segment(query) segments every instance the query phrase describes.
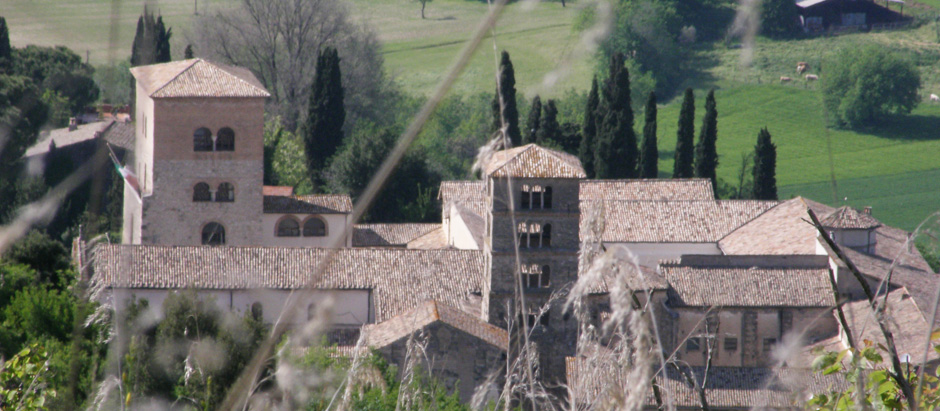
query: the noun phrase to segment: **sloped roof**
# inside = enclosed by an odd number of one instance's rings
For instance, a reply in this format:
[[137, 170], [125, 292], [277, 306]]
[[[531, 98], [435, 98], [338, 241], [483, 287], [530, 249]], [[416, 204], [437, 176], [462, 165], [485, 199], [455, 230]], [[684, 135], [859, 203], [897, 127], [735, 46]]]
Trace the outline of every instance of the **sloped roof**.
[[427, 233], [408, 242], [406, 247], [410, 249], [439, 249], [448, 248], [446, 235], [442, 227], [438, 227], [438, 228]]
[[508, 348], [508, 332], [486, 322], [463, 311], [435, 301], [431, 300], [420, 304], [415, 308], [379, 323], [365, 326], [363, 330], [366, 344], [373, 347], [384, 347], [407, 337], [412, 333], [437, 322], [445, 324], [474, 336], [489, 344], [504, 350]]
[[483, 170], [485, 175], [498, 178], [506, 177], [529, 178], [587, 178], [578, 158], [570, 154], [550, 149], [544, 148], [534, 144], [527, 145], [500, 151], [495, 153]]
[[670, 302], [675, 306], [704, 307], [828, 307], [835, 304], [829, 277], [827, 261], [824, 257], [797, 259], [789, 259], [778, 256], [764, 256], [739, 259], [728, 256], [683, 256], [682, 261], [660, 262], [660, 271], [671, 286], [669, 293]]
[[402, 224], [358, 224], [354, 226], [352, 242], [353, 247], [387, 247], [394, 246], [403, 247], [413, 240], [436, 229], [441, 228], [441, 224], [413, 223], [404, 223]]
[[579, 196], [581, 201], [598, 200], [640, 200], [644, 201], [691, 200], [715, 200], [713, 190], [710, 179], [635, 179], [613, 180], [585, 180], [580, 182], [580, 192]]
[[473, 212], [481, 216], [485, 214], [486, 210], [485, 195], [485, 183], [482, 181], [443, 181], [440, 186], [439, 197], [443, 205], [452, 204], [459, 204], [467, 208]]
[[589, 213], [585, 212], [590, 207], [604, 207], [606, 227], [602, 238], [603, 242], [647, 242], [651, 243], [702, 242], [716, 242], [734, 230], [777, 204], [772, 201], [738, 200], [721, 200], [717, 201], [581, 201], [581, 223], [583, 232]]
[[485, 268], [483, 252], [458, 250], [411, 250], [400, 248], [376, 248], [330, 249], [306, 248], [113, 245], [102, 244], [94, 248], [93, 281], [114, 288], [171, 289], [192, 287], [199, 289], [247, 289], [251, 288], [298, 289], [306, 286], [312, 279], [319, 264], [332, 254], [334, 258], [327, 264], [323, 273], [312, 286], [319, 289], [372, 289], [376, 322], [380, 322], [413, 308], [425, 300], [433, 299], [454, 307], [462, 307], [468, 298], [468, 294], [482, 289]]
[[592, 284], [588, 291], [591, 294], [605, 294], [610, 292], [614, 287], [618, 281], [624, 281], [624, 288], [635, 291], [659, 291], [668, 289], [669, 285], [665, 278], [657, 272], [654, 268], [638, 265], [639, 272], [633, 272], [624, 276], [622, 280], [615, 273], [609, 272], [604, 272], [600, 279], [594, 284]]
[[263, 212], [270, 214], [298, 213], [301, 214], [348, 214], [352, 212], [353, 205], [349, 196], [344, 194], [317, 194], [319, 195], [288, 196], [266, 195], [263, 198]]
[[252, 97], [263, 98], [271, 96], [264, 87], [250, 71], [246, 69], [208, 61], [198, 58], [152, 65], [135, 67], [129, 70], [148, 95], [153, 98], [210, 97]]
[[871, 229], [882, 225], [869, 214], [860, 212], [849, 206], [842, 206], [825, 217], [821, 217], [820, 222], [825, 228], [844, 229]]
[[[927, 343], [927, 336], [932, 332], [932, 327], [928, 326], [927, 320], [906, 288], [900, 288], [888, 293], [885, 316], [886, 324], [893, 335], [899, 355], [910, 354], [912, 362], [920, 363], [924, 352], [928, 352], [928, 360], [935, 360], [940, 358], [932, 345]], [[877, 324], [873, 313], [867, 300], [861, 300], [845, 304], [843, 309], [845, 316], [857, 344], [867, 340], [877, 344], [885, 344], [884, 336]], [[879, 296], [877, 300], [879, 304], [883, 303], [883, 297]]]
[[807, 208], [813, 209], [817, 214], [830, 211], [830, 207], [799, 197], [797, 197], [779, 204], [733, 231], [719, 241], [719, 246], [724, 254], [778, 255], [813, 255], [817, 253], [816, 247], [818, 231], [808, 220]]

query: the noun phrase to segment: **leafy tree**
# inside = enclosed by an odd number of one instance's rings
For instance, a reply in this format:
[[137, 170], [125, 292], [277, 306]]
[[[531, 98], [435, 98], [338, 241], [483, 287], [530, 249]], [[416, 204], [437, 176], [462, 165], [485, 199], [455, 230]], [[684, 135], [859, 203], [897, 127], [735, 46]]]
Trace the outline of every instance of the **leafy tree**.
[[3, 322], [0, 328], [0, 342], [2, 346], [2, 354], [6, 356], [13, 355], [17, 349], [27, 342], [50, 338], [63, 342], [68, 341], [72, 335], [72, 328], [74, 323], [76, 302], [70, 291], [60, 290], [45, 286], [34, 286], [25, 288], [16, 292], [13, 298], [3, 309]]
[[610, 58], [609, 76], [605, 83], [602, 95], [602, 100], [598, 111], [599, 123], [597, 131], [597, 140], [594, 165], [595, 177], [600, 179], [615, 178], [636, 178], [638, 157], [637, 141], [633, 126], [634, 119], [631, 104], [629, 74], [624, 66], [624, 55], [617, 54]]
[[122, 60], [110, 65], [96, 67], [93, 78], [100, 91], [99, 96], [103, 102], [117, 105], [130, 104], [131, 91], [130, 87], [132, 83], [133, 79], [129, 71], [131, 67], [128, 60]]
[[694, 95], [691, 88], [687, 88], [685, 92], [679, 116], [673, 178], [690, 178], [693, 176], [694, 146]]
[[[440, 216], [433, 203], [427, 204], [425, 209], [415, 209], [415, 206], [428, 191], [439, 186], [440, 180], [438, 176], [427, 169], [425, 156], [422, 151], [412, 150], [406, 154], [376, 198], [364, 219], [374, 221], [390, 222], [405, 221], [431, 221]], [[327, 176], [332, 192], [349, 193], [355, 200], [359, 197], [396, 142], [397, 132], [373, 127], [360, 127], [352, 133], [330, 165]]]
[[766, 0], [762, 3], [761, 30], [764, 35], [771, 37], [780, 38], [794, 35], [797, 31], [799, 27], [799, 11], [796, 2], [788, 0]]
[[0, 363], [0, 408], [4, 409], [29, 410], [40, 410], [48, 408], [47, 401], [54, 399], [57, 395], [56, 390], [46, 384], [51, 373], [48, 366], [48, 354], [42, 345], [34, 343], [20, 351], [6, 362]]
[[543, 114], [541, 118], [536, 140], [538, 144], [543, 144], [551, 142], [561, 145], [563, 136], [562, 131], [557, 120], [558, 110], [554, 99], [549, 99], [547, 103], [543, 108]]
[[266, 121], [264, 130], [265, 170], [265, 184], [274, 185], [290, 186], [294, 188], [296, 194], [310, 194], [313, 189], [306, 161], [304, 143], [300, 136], [295, 133], [288, 131], [279, 118], [274, 118]]
[[776, 148], [771, 139], [771, 135], [766, 127], [760, 130], [755, 148], [753, 171], [753, 195], [755, 199], [762, 200], [777, 200], [778, 197], [777, 192], [775, 172], [776, 164]]
[[578, 154], [588, 178], [594, 178], [594, 160], [595, 142], [597, 127], [597, 112], [599, 105], [598, 85], [596, 75], [592, 80], [592, 85], [588, 96], [584, 113], [584, 120], [582, 128], [582, 136], [578, 152]]
[[71, 115], [71, 111], [68, 99], [57, 92], [53, 90], [46, 89], [43, 93], [41, 99], [44, 104], [48, 107], [49, 111], [48, 124], [55, 128], [60, 128], [68, 126]]
[[94, 103], [98, 99], [99, 90], [93, 79], [94, 71], [93, 67], [82, 62], [82, 58], [71, 50], [63, 46], [51, 47], [42, 47], [31, 45], [24, 48], [14, 50], [14, 74], [30, 77], [33, 81], [42, 91], [53, 90], [67, 99], [72, 114], [79, 113], [87, 106]]
[[10, 41], [8, 26], [4, 17], [0, 15], [0, 75], [10, 73], [12, 69], [12, 49]]
[[[22, 164], [21, 159], [27, 148], [35, 143], [39, 129], [45, 122], [47, 114], [47, 107], [42, 103], [39, 90], [28, 77], [0, 75], [0, 129], [4, 130], [5, 136], [4, 146], [0, 153], [0, 198], [7, 199], [16, 198], [17, 188]], [[0, 221], [4, 221], [12, 212], [15, 202], [7, 201], [0, 201]]]
[[642, 150], [640, 154], [640, 166], [639, 173], [641, 178], [657, 178], [658, 174], [658, 158], [657, 135], [657, 102], [655, 92], [650, 91], [645, 111], [645, 123], [643, 131], [643, 141]]
[[905, 114], [910, 113], [920, 100], [917, 93], [921, 83], [920, 73], [914, 63], [881, 46], [867, 45], [862, 47], [842, 50], [832, 59], [826, 63], [826, 73], [822, 80], [825, 106], [841, 125], [852, 127], [875, 123], [889, 113]]
[[132, 66], [137, 66], [163, 63], [171, 61], [170, 49], [170, 45], [169, 41], [172, 35], [172, 29], [167, 29], [164, 24], [161, 16], [155, 18], [153, 13], [145, 6], [143, 14], [139, 17], [135, 36], [132, 46], [131, 61]]
[[540, 97], [537, 95], [533, 98], [526, 125], [526, 129], [523, 138], [522, 144], [532, 143], [536, 142], [541, 120], [542, 108]]
[[695, 176], [701, 178], [710, 178], [713, 187], [717, 187], [716, 171], [719, 161], [716, 147], [717, 139], [717, 114], [716, 103], [714, 95], [714, 90], [710, 90], [706, 98], [705, 113], [698, 143], [695, 148]]
[[425, 19], [425, 10], [426, 4], [431, 2], [434, 0], [413, 0], [420, 3], [421, 3], [421, 18], [424, 19]]
[[[665, 94], [670, 94], [682, 79], [680, 70], [683, 53], [678, 44], [677, 37], [682, 25], [673, 2], [660, 0], [633, 0], [616, 2], [613, 9], [614, 25], [610, 35], [600, 46], [602, 55], [609, 58], [619, 53], [630, 56], [642, 72], [651, 74], [656, 80], [656, 91]], [[639, 74], [635, 69], [633, 74]]]
[[499, 69], [499, 81], [492, 105], [494, 119], [493, 126], [493, 131], [501, 129], [505, 120], [506, 128], [506, 133], [513, 147], [521, 145], [521, 132], [519, 128], [519, 115], [517, 107], [516, 96], [514, 70], [509, 54], [504, 50], [501, 55], [501, 59]]
[[471, 177], [471, 169], [479, 147], [485, 144], [491, 134], [492, 113], [491, 108], [492, 94], [483, 92], [470, 95], [452, 94], [444, 98], [437, 110], [433, 113], [414, 144], [427, 154], [428, 167], [444, 179], [466, 179]]
[[340, 60], [336, 49], [327, 46], [318, 58], [316, 74], [310, 95], [310, 100], [308, 104], [308, 112], [303, 133], [303, 137], [308, 170], [315, 190], [322, 192], [320, 173], [327, 164], [328, 159], [335, 154], [343, 140], [343, 125], [345, 120], [344, 91], [340, 69]]
[[39, 231], [33, 230], [10, 247], [3, 257], [13, 262], [27, 265], [39, 273], [38, 280], [49, 285], [59, 286], [61, 280], [58, 273], [71, 267], [70, 251], [59, 242], [52, 239], [46, 234]]

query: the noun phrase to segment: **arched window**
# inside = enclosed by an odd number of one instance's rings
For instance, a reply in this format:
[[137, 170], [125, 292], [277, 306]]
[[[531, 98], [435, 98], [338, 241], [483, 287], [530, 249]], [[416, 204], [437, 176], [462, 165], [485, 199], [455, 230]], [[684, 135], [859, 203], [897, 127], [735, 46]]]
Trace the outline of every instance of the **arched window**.
[[296, 237], [300, 236], [300, 224], [295, 218], [290, 216], [286, 216], [279, 221], [276, 228], [276, 237]]
[[552, 207], [552, 187], [548, 186], [544, 188], [543, 197], [543, 208], [546, 209], [551, 209]]
[[193, 143], [194, 151], [198, 152], [213, 151], [213, 144], [211, 136], [211, 131], [207, 128], [203, 127], [195, 130], [193, 137]]
[[223, 182], [218, 187], [215, 198], [216, 202], [230, 202], [234, 201], [234, 187], [231, 183]]
[[521, 190], [521, 194], [520, 209], [531, 209], [531, 190], [530, 186], [526, 185], [522, 185]]
[[546, 224], [542, 227], [541, 240], [541, 247], [551, 247], [551, 224]]
[[326, 236], [327, 232], [327, 228], [325, 222], [320, 218], [315, 216], [311, 216], [304, 222], [303, 229], [303, 237], [319, 237]]
[[211, 201], [210, 187], [207, 183], [199, 182], [193, 188], [193, 202], [204, 202]]
[[214, 222], [210, 222], [203, 227], [202, 232], [202, 245], [225, 245], [225, 229], [221, 224]]
[[217, 136], [216, 143], [215, 147], [216, 151], [234, 151], [235, 147], [235, 133], [231, 128], [225, 127], [218, 131]]
[[548, 265], [543, 265], [542, 267], [539, 286], [542, 287], [548, 287], [550, 284], [550, 266]]

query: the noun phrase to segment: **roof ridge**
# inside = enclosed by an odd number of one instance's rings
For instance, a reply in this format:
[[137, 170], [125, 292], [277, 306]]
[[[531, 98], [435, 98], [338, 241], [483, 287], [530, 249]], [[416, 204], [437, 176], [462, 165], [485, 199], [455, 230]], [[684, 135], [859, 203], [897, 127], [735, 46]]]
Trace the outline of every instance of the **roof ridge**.
[[[790, 201], [778, 201], [779, 203], [762, 211], [756, 215], [752, 218], [746, 221], [717, 240], [716, 244], [717, 244], [719, 249], [724, 253], [721, 244], [722, 240], [723, 240], [734, 233], [743, 228], [752, 222], [771, 211], [785, 204]], [[758, 201], [776, 201], [774, 200], [755, 200]]]
[[[194, 58], [191, 63], [187, 65], [181, 70], [163, 84], [158, 88], [148, 93], [151, 96], [157, 93], [167, 87], [171, 83], [180, 77], [184, 73], [191, 69], [194, 65], [200, 61], [204, 61], [200, 58]], [[166, 62], [162, 64], [167, 64]]]

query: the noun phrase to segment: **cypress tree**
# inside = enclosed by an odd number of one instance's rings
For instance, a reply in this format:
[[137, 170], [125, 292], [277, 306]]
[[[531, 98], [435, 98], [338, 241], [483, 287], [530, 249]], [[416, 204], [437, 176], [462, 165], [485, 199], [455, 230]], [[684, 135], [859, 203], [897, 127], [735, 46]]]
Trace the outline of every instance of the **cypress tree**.
[[[518, 109], [516, 103], [516, 96], [514, 70], [508, 52], [502, 51], [499, 73], [499, 84], [492, 105], [494, 116], [494, 120], [493, 131], [499, 130], [502, 126], [502, 121], [505, 120], [507, 127], [507, 135], [513, 147], [521, 144], [521, 132], [519, 126], [519, 118]], [[503, 104], [499, 103], [502, 96]]]
[[137, 66], [168, 62], [171, 61], [170, 50], [170, 39], [172, 35], [172, 30], [167, 30], [164, 24], [161, 16], [155, 18], [153, 14], [145, 7], [143, 15], [139, 17], [135, 36], [132, 45], [131, 66]]
[[753, 171], [753, 195], [755, 199], [762, 200], [778, 200], [775, 174], [776, 160], [776, 146], [773, 144], [771, 136], [766, 127], [760, 130], [755, 148]]
[[184, 59], [190, 59], [194, 58], [194, 53], [193, 48], [191, 44], [187, 44], [187, 45], [184, 52]]
[[167, 29], [164, 24], [161, 15], [157, 19], [154, 32], [156, 39], [155, 43], [156, 45], [156, 50], [155, 63], [171, 62], [170, 39], [172, 35], [172, 29]]
[[537, 94], [533, 99], [527, 120], [525, 134], [524, 133], [522, 144], [534, 143], [536, 140], [540, 124], [542, 108], [540, 97]]
[[695, 149], [695, 176], [701, 178], [710, 178], [713, 188], [717, 189], [716, 172], [717, 166], [719, 162], [716, 146], [717, 136], [717, 116], [716, 103], [714, 95], [714, 90], [710, 90], [706, 98], [705, 113], [698, 143]]
[[650, 92], [648, 98], [645, 111], [645, 123], [643, 133], [643, 143], [640, 158], [640, 178], [657, 178], [658, 174], [658, 158], [657, 135], [657, 100], [654, 92]]
[[547, 103], [543, 108], [543, 114], [541, 117], [541, 121], [537, 136], [536, 142], [541, 145], [549, 143], [560, 144], [562, 143], [562, 135], [560, 126], [557, 120], [557, 110], [555, 102], [553, 99], [549, 99]]
[[594, 156], [596, 133], [597, 127], [596, 120], [599, 103], [598, 86], [596, 75], [592, 81], [592, 85], [588, 96], [584, 113], [584, 123], [582, 127], [582, 134], [578, 154], [586, 174], [588, 178], [594, 178]]
[[0, 74], [12, 74], [12, 49], [10, 41], [8, 26], [4, 17], [0, 15]]
[[691, 88], [687, 88], [685, 92], [679, 116], [673, 178], [688, 178], [693, 177], [694, 145], [694, 95]]
[[337, 50], [331, 47], [326, 47], [318, 56], [314, 81], [311, 88], [308, 106], [308, 112], [303, 131], [307, 164], [315, 190], [322, 191], [321, 171], [326, 165], [327, 160], [336, 152], [343, 139], [342, 127], [345, 120], [344, 94]]
[[602, 94], [603, 98], [598, 112], [599, 122], [597, 133], [594, 167], [596, 178], [635, 178], [637, 174], [638, 151], [636, 135], [633, 129], [633, 114], [631, 105], [629, 74], [624, 65], [624, 55], [619, 53], [611, 57], [609, 72], [609, 77], [606, 81]]

